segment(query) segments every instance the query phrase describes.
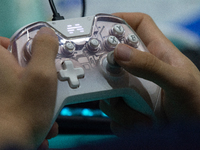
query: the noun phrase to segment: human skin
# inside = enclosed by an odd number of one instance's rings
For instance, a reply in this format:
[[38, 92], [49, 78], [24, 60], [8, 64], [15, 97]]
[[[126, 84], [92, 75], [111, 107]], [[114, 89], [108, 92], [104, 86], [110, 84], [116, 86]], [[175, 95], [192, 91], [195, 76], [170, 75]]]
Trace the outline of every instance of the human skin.
[[[6, 38], [0, 38], [0, 95], [0, 134], [0, 147], [9, 145], [11, 143], [21, 148], [28, 149], [36, 149], [39, 145], [47, 143], [44, 139], [55, 134], [56, 136], [57, 127], [50, 131], [50, 135], [47, 136], [51, 127], [51, 122], [55, 105], [57, 86], [57, 77], [55, 65], [55, 59], [58, 48], [58, 38], [52, 30], [47, 28], [42, 28], [36, 36], [32, 45], [33, 53], [32, 58], [27, 67], [23, 68], [18, 65], [17, 61], [11, 53], [6, 48], [9, 42]], [[199, 110], [200, 106], [200, 95], [198, 91], [200, 88], [200, 75], [199, 71], [194, 64], [177, 49], [161, 32], [149, 16], [141, 13], [116, 13], [115, 15], [123, 19], [135, 30], [146, 46], [150, 53], [139, 51], [125, 44], [119, 44], [114, 52], [115, 59], [119, 65], [134, 75], [153, 81], [162, 88], [162, 104], [166, 117], [166, 121], [170, 123], [176, 120], [186, 120], [189, 118], [199, 118], [200, 114]], [[111, 127], [114, 133], [120, 135], [133, 127], [137, 124], [151, 126], [152, 122], [150, 118], [132, 109], [125, 104], [123, 100], [120, 99], [116, 100], [110, 100], [109, 104], [103, 101], [100, 102], [100, 107], [112, 120]]]
[[1, 37], [0, 40], [0, 109], [0, 142], [0, 148], [6, 147], [12, 144], [15, 148], [30, 149], [38, 149], [47, 148], [48, 144], [47, 139], [56, 136], [58, 133], [58, 126], [55, 122], [51, 129], [51, 123], [53, 116], [55, 104], [57, 88], [57, 75], [55, 65], [55, 59], [58, 49], [58, 39], [53, 30], [46, 28], [41, 28], [35, 37], [33, 41], [32, 48], [33, 52], [32, 54], [32, 58], [27, 67], [23, 68], [19, 65], [15, 57], [6, 49], [10, 43], [9, 39]]
[[[141, 52], [134, 48], [124, 44], [119, 44], [114, 51], [115, 61], [126, 70], [132, 74], [139, 77], [149, 80], [159, 85], [162, 89], [162, 107], [165, 114], [166, 115], [164, 119], [167, 123], [171, 123], [180, 120], [184, 120], [200, 118], [200, 91], [200, 73], [196, 66], [173, 45], [164, 35], [159, 29], [154, 22], [151, 17], [145, 14], [141, 13], [116, 13], [112, 14], [119, 17], [125, 20], [133, 29], [138, 35], [146, 46], [149, 52]], [[111, 124], [111, 128], [115, 134], [120, 135], [134, 128], [136, 124], [147, 126], [152, 126], [152, 122], [151, 118], [140, 113], [134, 110], [127, 106], [121, 98], [116, 99], [112, 99], [108, 102], [102, 101], [100, 103], [100, 107], [112, 120]]]

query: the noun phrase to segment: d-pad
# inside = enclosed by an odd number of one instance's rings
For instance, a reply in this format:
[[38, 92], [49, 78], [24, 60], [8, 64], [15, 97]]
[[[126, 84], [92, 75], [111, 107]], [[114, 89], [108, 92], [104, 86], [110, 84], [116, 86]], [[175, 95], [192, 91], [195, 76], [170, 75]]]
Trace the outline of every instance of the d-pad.
[[83, 78], [85, 73], [84, 72], [83, 68], [79, 67], [81, 68], [74, 68], [73, 63], [70, 61], [64, 61], [62, 64], [62, 66], [63, 70], [61, 70], [58, 72], [59, 78], [62, 81], [66, 81], [66, 80], [68, 81], [71, 88], [78, 88], [80, 84], [79, 80], [77, 79], [82, 78]]

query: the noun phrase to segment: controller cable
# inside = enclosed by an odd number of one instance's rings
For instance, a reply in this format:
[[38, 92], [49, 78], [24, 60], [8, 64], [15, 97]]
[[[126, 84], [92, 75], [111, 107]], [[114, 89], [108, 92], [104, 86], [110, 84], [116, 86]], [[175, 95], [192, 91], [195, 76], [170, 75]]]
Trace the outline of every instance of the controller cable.
[[59, 13], [58, 13], [53, 0], [49, 0], [49, 3], [53, 13], [53, 16], [52, 21], [59, 20], [64, 20], [65, 19], [62, 15], [61, 17]]
[[82, 0], [82, 17], [86, 16], [85, 15], [86, 7], [86, 0]]
[[[59, 20], [64, 20], [65, 18], [58, 13], [55, 5], [53, 0], [49, 0], [49, 2], [51, 9], [53, 13], [53, 16], [52, 21]], [[82, 0], [82, 15], [80, 16], [84, 17], [85, 16], [86, 4], [86, 0]]]

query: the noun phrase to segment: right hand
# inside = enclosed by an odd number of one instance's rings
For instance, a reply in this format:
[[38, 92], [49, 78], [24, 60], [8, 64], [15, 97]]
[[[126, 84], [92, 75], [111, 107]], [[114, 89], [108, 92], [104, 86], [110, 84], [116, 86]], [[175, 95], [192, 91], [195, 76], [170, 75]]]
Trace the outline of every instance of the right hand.
[[[172, 122], [179, 120], [185, 120], [193, 118], [200, 118], [200, 91], [200, 73], [196, 66], [173, 45], [163, 34], [158, 28], [152, 19], [152, 18], [145, 14], [139, 13], [116, 13], [112, 14], [119, 17], [125, 20], [135, 31], [144, 43], [149, 51], [151, 53], [145, 52], [141, 52], [134, 48], [124, 44], [119, 44], [114, 52], [115, 59], [119, 65], [120, 65], [133, 75], [152, 81], [161, 87], [163, 91], [162, 94], [162, 105], [167, 118], [167, 121]], [[150, 118], [132, 109], [128, 106], [122, 101], [111, 100], [110, 105], [102, 101], [101, 100], [100, 107], [113, 121], [111, 129], [115, 132], [123, 132], [127, 129], [134, 128], [134, 124], [141, 124], [150, 125]]]

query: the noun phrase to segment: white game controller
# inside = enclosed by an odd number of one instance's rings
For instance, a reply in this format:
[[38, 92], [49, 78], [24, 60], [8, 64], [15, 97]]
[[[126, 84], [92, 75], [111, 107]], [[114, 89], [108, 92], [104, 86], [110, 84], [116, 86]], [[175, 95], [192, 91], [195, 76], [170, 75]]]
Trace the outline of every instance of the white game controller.
[[133, 109], [152, 117], [156, 121], [160, 115], [161, 109], [161, 88], [152, 82], [131, 75], [115, 63], [112, 52], [119, 43], [124, 43], [132, 46], [141, 51], [148, 51], [145, 46], [137, 35], [125, 21], [120, 18], [106, 14], [98, 14], [94, 16], [46, 22], [39, 22], [33, 23], [24, 27], [19, 30], [12, 36], [9, 51], [12, 52], [22, 67], [26, 66], [31, 58], [31, 47], [32, 41], [38, 30], [42, 27], [49, 27], [54, 29], [59, 39], [59, 48], [57, 56], [55, 60], [58, 76], [58, 83], [57, 96], [53, 119], [52, 120], [52, 125], [62, 109], [65, 105], [112, 98], [117, 97], [123, 97], [126, 103]]

